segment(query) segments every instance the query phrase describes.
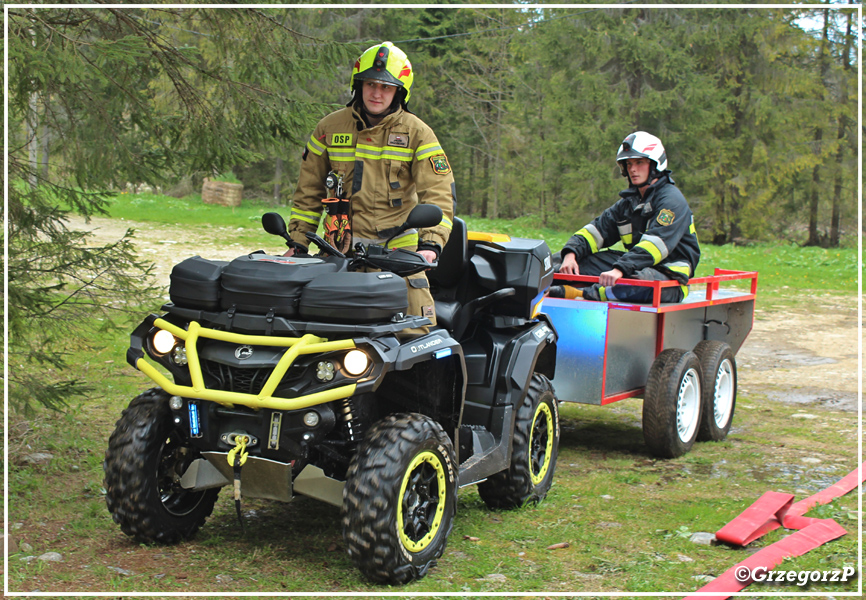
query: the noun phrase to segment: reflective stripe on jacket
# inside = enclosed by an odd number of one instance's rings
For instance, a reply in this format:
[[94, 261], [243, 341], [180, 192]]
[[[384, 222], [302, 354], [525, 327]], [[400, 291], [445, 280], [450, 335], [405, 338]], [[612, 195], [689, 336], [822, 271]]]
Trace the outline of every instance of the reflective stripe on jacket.
[[684, 196], [674, 184], [669, 171], [665, 171], [656, 182], [647, 188], [645, 197], [641, 197], [636, 189], [630, 188], [620, 193], [621, 199], [586, 226], [577, 231], [563, 247], [562, 256], [571, 251], [578, 260], [621, 241], [626, 249], [625, 254], [614, 264], [626, 278], [640, 269], [653, 267], [686, 285], [694, 274], [700, 258], [700, 250], [692, 212]]
[[454, 181], [447, 158], [431, 128], [416, 116], [401, 109], [387, 116], [376, 126], [367, 129], [358, 112], [351, 106], [330, 114], [320, 121], [307, 142], [290, 218], [289, 232], [293, 240], [305, 246], [310, 244], [303, 233], [316, 230], [323, 210], [322, 199], [329, 195], [323, 183], [330, 170], [342, 175], [345, 194], [351, 204], [353, 239], [384, 241], [405, 221], [411, 209], [418, 203], [434, 204], [442, 208], [443, 218], [439, 225], [421, 230], [416, 235], [413, 230], [393, 241], [392, 246], [416, 246], [419, 241], [444, 247], [451, 230], [454, 205]]

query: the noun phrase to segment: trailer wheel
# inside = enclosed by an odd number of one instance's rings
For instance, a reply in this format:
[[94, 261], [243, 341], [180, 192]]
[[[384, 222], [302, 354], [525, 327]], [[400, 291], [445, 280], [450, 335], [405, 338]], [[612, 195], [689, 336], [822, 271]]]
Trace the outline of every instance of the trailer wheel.
[[512, 445], [511, 467], [493, 475], [478, 485], [478, 491], [483, 501], [492, 509], [510, 509], [540, 502], [544, 499], [552, 484], [556, 463], [560, 435], [557, 400], [550, 383], [545, 376], [536, 373], [532, 376], [526, 396], [516, 415]]
[[694, 350], [701, 364], [704, 386], [702, 392], [702, 417], [697, 439], [701, 441], [720, 441], [725, 439], [732, 424], [736, 401], [737, 385], [737, 369], [733, 352], [729, 345], [723, 342], [712, 340], [707, 340], [699, 343]]
[[418, 414], [399, 414], [386, 417], [370, 429], [351, 462], [343, 495], [342, 518], [343, 536], [353, 563], [366, 576], [377, 583], [404, 584], [423, 577], [443, 553], [452, 527], [457, 504], [456, 455], [450, 440], [440, 425], [428, 417]]
[[688, 452], [694, 444], [699, 428], [701, 412], [701, 363], [693, 352], [680, 349], [667, 349], [660, 353], [651, 366], [645, 391], [642, 416], [644, 439], [652, 454], [666, 458], [676, 458]]
[[139, 542], [171, 544], [192, 537], [212, 512], [219, 490], [192, 491], [181, 487], [180, 478], [190, 464], [200, 457], [198, 451], [190, 446], [184, 433], [176, 428], [168, 404], [169, 394], [155, 387], [137, 396], [123, 412], [110, 439], [104, 462], [106, 498], [108, 510], [124, 532]]

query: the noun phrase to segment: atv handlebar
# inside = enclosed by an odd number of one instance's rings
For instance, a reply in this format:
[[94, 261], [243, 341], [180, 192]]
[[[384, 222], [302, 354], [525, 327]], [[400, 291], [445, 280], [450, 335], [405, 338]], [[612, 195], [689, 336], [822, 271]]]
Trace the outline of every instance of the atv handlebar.
[[[349, 264], [349, 270], [358, 271], [368, 266], [393, 273], [401, 277], [405, 277], [437, 267], [438, 261], [430, 262], [421, 254], [401, 248], [388, 249], [386, 245], [400, 233], [409, 229], [432, 226], [440, 222], [442, 216], [441, 209], [433, 205], [418, 205], [410, 212], [406, 222], [400, 226], [398, 233], [392, 236], [384, 245], [370, 244], [365, 246], [359, 243], [355, 247], [354, 257]], [[278, 213], [269, 212], [262, 216], [263, 227], [267, 232], [284, 238], [291, 248], [294, 244], [288, 233], [285, 221]], [[322, 252], [331, 256], [347, 259], [346, 255], [339, 251], [332, 245], [313, 232], [305, 232], [307, 239], [316, 244]]]
[[346, 258], [345, 254], [344, 254], [335, 248], [329, 243], [316, 234], [311, 232], [306, 232], [305, 235], [307, 239], [316, 244], [319, 249], [327, 254], [340, 258]]
[[438, 262], [430, 262], [420, 253], [401, 248], [393, 249], [388, 249], [383, 246], [371, 244], [365, 247], [361, 244], [356, 244], [355, 257], [349, 266], [349, 270], [359, 270], [367, 266], [391, 272], [401, 277], [406, 277], [436, 267]]

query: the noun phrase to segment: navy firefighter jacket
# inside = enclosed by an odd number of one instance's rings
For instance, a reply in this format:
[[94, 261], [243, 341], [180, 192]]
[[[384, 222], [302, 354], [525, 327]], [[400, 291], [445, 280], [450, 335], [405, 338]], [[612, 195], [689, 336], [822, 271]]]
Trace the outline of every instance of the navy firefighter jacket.
[[657, 181], [647, 188], [645, 197], [641, 197], [637, 189], [630, 188], [619, 193], [621, 198], [592, 222], [576, 232], [563, 247], [562, 255], [572, 251], [578, 261], [587, 256], [621, 241], [627, 250], [614, 264], [627, 279], [635, 272], [647, 267], [652, 267], [685, 285], [693, 275], [700, 259], [700, 250], [692, 212], [684, 196], [675, 185], [670, 172], [666, 170]]

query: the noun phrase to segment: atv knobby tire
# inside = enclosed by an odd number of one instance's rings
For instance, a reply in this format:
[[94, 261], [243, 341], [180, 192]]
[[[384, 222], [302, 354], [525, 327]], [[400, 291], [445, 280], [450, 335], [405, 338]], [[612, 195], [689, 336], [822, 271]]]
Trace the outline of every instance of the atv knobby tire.
[[423, 577], [443, 552], [453, 524], [457, 501], [457, 474], [456, 455], [451, 441], [438, 423], [422, 414], [394, 414], [378, 422], [370, 429], [351, 462], [343, 495], [342, 518], [343, 536], [353, 563], [370, 579], [379, 583], [404, 584]]
[[736, 361], [732, 350], [729, 345], [720, 341], [706, 340], [697, 344], [694, 350], [701, 364], [703, 385], [702, 396], [702, 415], [700, 427], [697, 437], [698, 441], [721, 441], [725, 439], [731, 427], [735, 410], [737, 387], [737, 374]]
[[171, 544], [193, 536], [212, 512], [219, 490], [192, 491], [181, 487], [179, 481], [189, 464], [199, 457], [198, 452], [188, 445], [184, 434], [176, 428], [168, 404], [169, 394], [155, 387], [134, 398], [117, 422], [115, 430], [110, 437], [104, 463], [106, 500], [109, 511], [124, 533], [143, 543], [158, 543]]
[[478, 485], [478, 491], [483, 501], [492, 509], [510, 509], [540, 502], [544, 499], [552, 484], [556, 463], [560, 435], [557, 400], [550, 383], [545, 376], [535, 373], [531, 378], [528, 391], [516, 415], [512, 445], [511, 466], [493, 475]]
[[643, 431], [645, 442], [653, 455], [664, 458], [675, 458], [683, 455], [691, 449], [696, 439], [700, 423], [701, 405], [701, 366], [697, 357], [693, 352], [680, 349], [668, 349], [661, 352], [651, 366], [645, 390], [642, 414]]

